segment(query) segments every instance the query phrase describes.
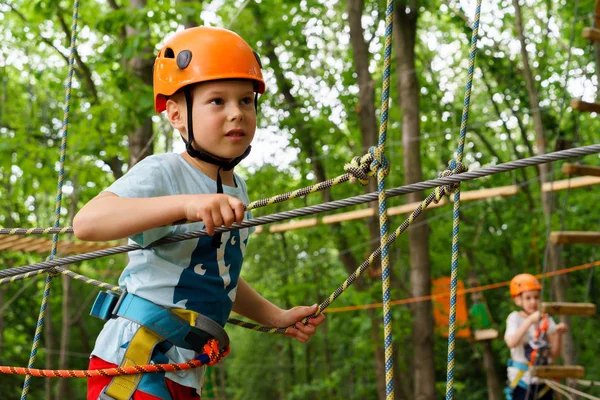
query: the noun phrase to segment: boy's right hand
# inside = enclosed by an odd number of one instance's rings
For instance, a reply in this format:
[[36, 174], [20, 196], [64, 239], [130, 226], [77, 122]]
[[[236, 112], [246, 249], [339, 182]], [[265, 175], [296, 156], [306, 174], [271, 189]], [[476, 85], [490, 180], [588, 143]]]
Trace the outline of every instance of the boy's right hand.
[[531, 324], [534, 324], [539, 322], [540, 320], [542, 315], [540, 311], [536, 311], [534, 312], [528, 316], [528, 319]]
[[184, 204], [184, 210], [185, 218], [190, 221], [202, 221], [205, 225], [206, 232], [210, 235], [214, 235], [214, 228], [224, 225], [229, 227], [235, 222], [240, 223], [243, 221], [245, 213], [243, 202], [235, 197], [224, 194], [200, 194], [198, 195], [190, 195]]

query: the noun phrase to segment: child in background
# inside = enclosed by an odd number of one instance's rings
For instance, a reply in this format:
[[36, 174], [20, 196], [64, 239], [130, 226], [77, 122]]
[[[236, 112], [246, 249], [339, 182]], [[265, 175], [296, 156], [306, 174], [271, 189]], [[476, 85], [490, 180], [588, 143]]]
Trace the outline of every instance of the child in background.
[[548, 365], [561, 354], [561, 336], [569, 329], [564, 323], [556, 324], [550, 316], [539, 312], [541, 286], [537, 279], [531, 274], [519, 274], [513, 278], [510, 284], [510, 293], [516, 304], [522, 310], [513, 312], [507, 317], [506, 330], [504, 339], [511, 352], [511, 359], [507, 370], [509, 386], [506, 390], [507, 400], [532, 400], [536, 399], [547, 400], [553, 399], [553, 392], [545, 385], [538, 382], [537, 378], [531, 377], [528, 370], [531, 365]]
[[[256, 127], [258, 94], [265, 92], [259, 57], [241, 37], [229, 30], [207, 27], [196, 27], [177, 33], [167, 41], [157, 56], [154, 67], [154, 98], [156, 112], [165, 112], [173, 128], [179, 131], [186, 145], [186, 152], [155, 155], [146, 158], [81, 209], [73, 221], [74, 233], [79, 239], [104, 241], [129, 237], [130, 241], [145, 247], [162, 237], [205, 229], [209, 235], [213, 235], [215, 227], [240, 223], [252, 215], [243, 208], [249, 202], [245, 182], [232, 170], [249, 153]], [[259, 295], [240, 276], [243, 257], [252, 229], [239, 230], [135, 251], [129, 253], [129, 262], [119, 278], [119, 286], [127, 291], [121, 298], [102, 292], [95, 304], [91, 314], [107, 320], [92, 353], [89, 369], [152, 363], [179, 363], [191, 360], [200, 353], [209, 339], [217, 339], [221, 351], [227, 348], [228, 338], [223, 328], [232, 310], [261, 324], [276, 327], [296, 326], [286, 334], [305, 343], [325, 319], [322, 314], [303, 325], [302, 319], [316, 312], [317, 306], [281, 309]], [[205, 368], [197, 368], [186, 371], [114, 377], [88, 379], [88, 399], [199, 399]], [[190, 224], [171, 225], [178, 220], [198, 221]]]

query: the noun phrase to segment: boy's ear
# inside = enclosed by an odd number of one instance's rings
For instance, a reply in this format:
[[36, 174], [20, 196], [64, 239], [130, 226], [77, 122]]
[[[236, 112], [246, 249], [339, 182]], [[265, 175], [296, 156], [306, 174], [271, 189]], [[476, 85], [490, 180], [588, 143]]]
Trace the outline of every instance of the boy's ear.
[[173, 128], [176, 129], [182, 133], [186, 131], [186, 111], [182, 103], [172, 99], [167, 99], [166, 106], [166, 111], [168, 119]]
[[514, 298], [514, 300], [516, 305], [520, 307], [522, 307], [522, 300], [521, 295], [519, 295]]

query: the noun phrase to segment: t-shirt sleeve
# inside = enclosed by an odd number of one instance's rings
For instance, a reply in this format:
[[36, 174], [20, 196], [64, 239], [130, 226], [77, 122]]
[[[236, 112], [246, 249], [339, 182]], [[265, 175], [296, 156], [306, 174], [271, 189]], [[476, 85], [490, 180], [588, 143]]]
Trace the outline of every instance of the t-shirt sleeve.
[[[104, 191], [113, 193], [119, 197], [128, 198], [147, 198], [171, 195], [175, 194], [169, 174], [157, 158], [148, 157], [137, 164]], [[173, 232], [173, 226], [167, 226], [155, 228], [129, 237], [142, 247], [146, 247], [153, 242]]]
[[517, 331], [519, 327], [518, 317], [518, 313], [514, 312], [513, 312], [507, 317], [506, 324], [506, 329], [504, 337], [506, 339], [510, 335]]
[[551, 316], [548, 316], [548, 334], [552, 334], [556, 332], [556, 329], [557, 325], [554, 320]]

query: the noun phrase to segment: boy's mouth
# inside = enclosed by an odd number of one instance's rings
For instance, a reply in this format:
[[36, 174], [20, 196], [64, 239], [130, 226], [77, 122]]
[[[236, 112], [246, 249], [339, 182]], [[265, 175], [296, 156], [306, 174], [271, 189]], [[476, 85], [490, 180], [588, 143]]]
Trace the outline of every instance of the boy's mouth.
[[230, 129], [226, 134], [227, 137], [241, 137], [245, 136], [245, 133], [243, 129]]

